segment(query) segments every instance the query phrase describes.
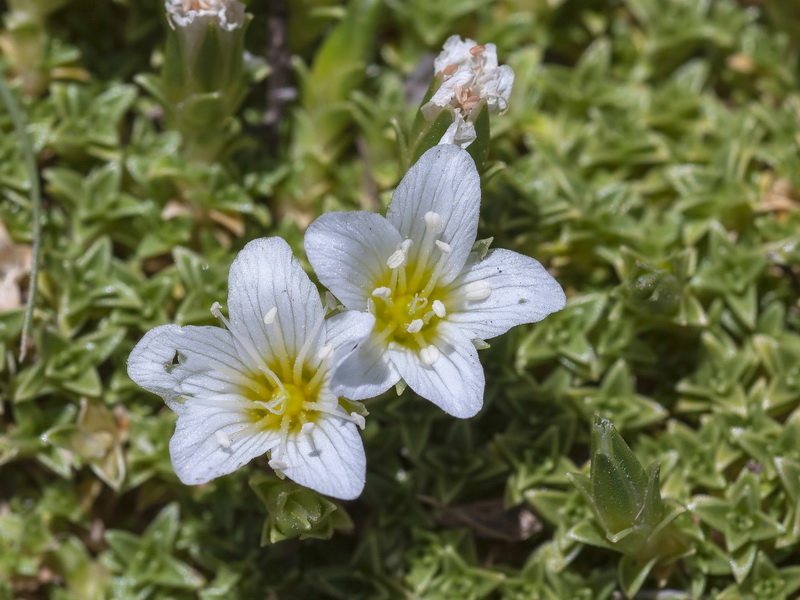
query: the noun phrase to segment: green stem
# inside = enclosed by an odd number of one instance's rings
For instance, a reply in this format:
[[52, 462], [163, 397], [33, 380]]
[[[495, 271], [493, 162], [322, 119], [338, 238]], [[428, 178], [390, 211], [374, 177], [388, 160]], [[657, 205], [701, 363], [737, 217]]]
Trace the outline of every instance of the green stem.
[[37, 166], [31, 143], [26, 130], [25, 116], [18, 106], [5, 81], [5, 74], [0, 71], [0, 94], [14, 124], [22, 152], [30, 183], [30, 197], [33, 216], [32, 233], [33, 237], [32, 264], [29, 281], [29, 290], [21, 337], [19, 359], [21, 363], [25, 358], [36, 298], [41, 244], [41, 193]]

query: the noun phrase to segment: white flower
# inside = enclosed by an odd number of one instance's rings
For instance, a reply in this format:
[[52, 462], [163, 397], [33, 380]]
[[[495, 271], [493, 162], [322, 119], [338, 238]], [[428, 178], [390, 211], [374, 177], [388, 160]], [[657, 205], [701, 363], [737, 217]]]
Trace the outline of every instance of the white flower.
[[468, 147], [476, 138], [474, 123], [484, 101], [490, 113], [504, 113], [508, 107], [508, 101], [514, 80], [513, 70], [507, 65], [498, 66], [496, 48], [494, 44], [479, 45], [471, 39], [462, 40], [459, 36], [453, 35], [445, 42], [443, 50], [434, 62], [436, 73], [442, 77], [442, 83], [427, 103], [420, 108], [428, 121], [435, 120], [444, 108], [450, 109], [454, 115], [454, 121], [443, 136], [439, 144], [454, 144], [464, 148]]
[[359, 496], [365, 482], [365, 455], [356, 424], [364, 424], [361, 415], [349, 412], [330, 389], [331, 365], [371, 331], [375, 319], [366, 313], [344, 312], [327, 320], [317, 291], [282, 238], [268, 238], [251, 241], [234, 260], [229, 277], [229, 321], [220, 314], [218, 303], [211, 309], [227, 328], [165, 325], [149, 331], [133, 350], [128, 361], [128, 375], [142, 387], [161, 396], [178, 415], [176, 430], [170, 442], [170, 454], [178, 477], [186, 484], [199, 484], [232, 472], [259, 455], [270, 452], [270, 465], [294, 481], [322, 493], [346, 500]]
[[168, 22], [173, 29], [178, 27], [189, 28], [206, 29], [211, 23], [227, 31], [232, 31], [243, 26], [245, 22], [245, 6], [236, 0], [166, 0], [165, 5]]
[[322, 283], [349, 309], [370, 312], [377, 319], [372, 334], [362, 346], [339, 364], [333, 379], [334, 389], [352, 399], [366, 399], [384, 392], [402, 378], [417, 394], [430, 400], [452, 415], [464, 418], [474, 415], [483, 406], [484, 374], [472, 340], [493, 338], [518, 324], [536, 322], [565, 306], [565, 296], [560, 286], [535, 259], [507, 250], [493, 250], [482, 261], [471, 249], [476, 238], [480, 199], [479, 175], [468, 153], [452, 145], [441, 145], [428, 150], [401, 181], [394, 195], [386, 217], [367, 212], [329, 212], [310, 225], [305, 238], [306, 252]]

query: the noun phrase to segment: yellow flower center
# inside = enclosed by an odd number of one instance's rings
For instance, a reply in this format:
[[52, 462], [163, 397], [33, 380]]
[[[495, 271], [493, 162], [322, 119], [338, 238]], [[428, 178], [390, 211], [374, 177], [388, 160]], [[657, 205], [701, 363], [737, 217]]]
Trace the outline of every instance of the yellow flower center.
[[378, 330], [385, 343], [394, 342], [407, 347], [422, 349], [434, 343], [437, 337], [437, 326], [446, 312], [445, 294], [443, 289], [436, 288], [426, 295], [422, 295], [423, 290], [408, 291], [397, 285], [388, 295], [373, 296], [374, 310]]
[[352, 422], [363, 429], [365, 423], [364, 416], [353, 410], [357, 405], [337, 397], [327, 387], [329, 368], [328, 360], [334, 349], [331, 345], [317, 346], [324, 319], [320, 319], [312, 331], [306, 331], [305, 341], [299, 351], [291, 352], [287, 350], [284, 334], [276, 306], [262, 316], [264, 324], [274, 330], [271, 338], [272, 352], [269, 358], [263, 357], [249, 336], [244, 336], [222, 315], [219, 303], [213, 303], [211, 313], [221, 320], [249, 357], [245, 362], [250, 365], [246, 376], [240, 371], [223, 372], [236, 384], [233, 394], [250, 402], [248, 409], [249, 424], [230, 434], [222, 429], [215, 431], [216, 440], [222, 448], [229, 449], [241, 439], [262, 432], [278, 432], [279, 442], [270, 452], [270, 466], [279, 472], [290, 466], [286, 463], [289, 435], [310, 435], [313, 447], [313, 434], [316, 422], [326, 415]]
[[242, 386], [241, 395], [252, 402], [250, 413], [251, 422], [263, 431], [279, 431], [284, 430], [288, 433], [298, 433], [306, 423], [314, 423], [321, 415], [316, 404], [320, 398], [323, 376], [318, 376], [307, 368], [303, 368], [299, 379], [295, 380], [291, 373], [287, 374], [278, 369], [273, 371], [279, 379], [280, 383], [273, 377], [266, 373], [260, 372], [251, 376]]

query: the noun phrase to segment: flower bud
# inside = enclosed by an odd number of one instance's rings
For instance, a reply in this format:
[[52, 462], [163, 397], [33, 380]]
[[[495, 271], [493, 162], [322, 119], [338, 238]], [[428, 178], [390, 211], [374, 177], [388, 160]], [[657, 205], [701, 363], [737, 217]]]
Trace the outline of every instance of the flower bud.
[[267, 511], [267, 516], [263, 525], [261, 544], [266, 545], [293, 538], [305, 539], [310, 538], [329, 539], [336, 530], [352, 528], [352, 523], [346, 512], [335, 503], [309, 489], [288, 481], [282, 481], [271, 477], [261, 476], [252, 478], [249, 484], [263, 503]]
[[169, 101], [178, 105], [190, 100], [195, 94], [218, 94], [221, 104], [218, 109], [225, 113], [211, 118], [228, 116], [236, 110], [242, 99], [244, 84], [244, 34], [251, 15], [246, 14], [244, 5], [236, 0], [166, 0], [166, 14], [171, 30], [168, 37], [164, 68], [164, 90]]

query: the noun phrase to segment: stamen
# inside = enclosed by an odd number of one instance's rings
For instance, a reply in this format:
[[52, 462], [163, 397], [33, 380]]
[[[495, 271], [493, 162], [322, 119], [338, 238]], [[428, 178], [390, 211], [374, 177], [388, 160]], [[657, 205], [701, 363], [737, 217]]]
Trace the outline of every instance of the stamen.
[[428, 230], [436, 234], [442, 233], [443, 229], [443, 224], [441, 216], [439, 213], [432, 211], [428, 211], [424, 216], [425, 225]]
[[446, 315], [446, 309], [443, 303], [439, 300], [434, 300], [432, 305], [432, 309], [436, 316], [443, 319]]
[[447, 243], [440, 240], [436, 240], [435, 243], [438, 249], [444, 254], [448, 254], [452, 251], [452, 247]]
[[400, 245], [400, 249], [405, 253], [403, 254], [408, 254], [409, 250], [413, 243], [413, 240], [409, 238], [410, 239], [405, 239]]
[[332, 407], [319, 402], [309, 401], [304, 404], [305, 408], [347, 420], [348, 421], [352, 421], [351, 417], [337, 404]]
[[474, 57], [478, 57], [483, 55], [485, 51], [485, 45], [476, 45], [469, 49], [470, 54]]
[[475, 95], [471, 95], [462, 102], [462, 107], [466, 110], [471, 110], [479, 104], [481, 99], [480, 96]]
[[210, 311], [213, 316], [221, 321], [225, 324], [227, 320], [221, 313], [221, 305], [219, 302], [215, 301], [210, 308]]
[[424, 324], [423, 319], [414, 319], [406, 328], [407, 332], [412, 333], [416, 333], [420, 332]]
[[387, 260], [386, 265], [391, 269], [395, 269], [403, 265], [406, 259], [406, 254], [401, 250], [403, 249], [399, 249], [394, 252], [390, 256]]
[[390, 298], [392, 291], [389, 287], [382, 286], [374, 289], [372, 293], [372, 296], [380, 298]]
[[454, 74], [458, 71], [458, 65], [456, 64], [450, 64], [445, 67], [442, 71], [443, 75], [450, 76]]
[[390, 323], [381, 331], [378, 334], [374, 339], [374, 343], [379, 344], [386, 340], [394, 331], [398, 325], [395, 323]]
[[428, 346], [428, 344], [425, 338], [421, 333], [417, 332], [412, 334], [415, 341], [421, 350]]
[[[370, 314], [375, 315], [376, 313], [376, 309], [375, 304], [372, 298], [368, 296], [367, 301], [367, 309]], [[397, 272], [395, 271], [394, 270], [393, 274]]]
[[273, 307], [263, 316], [263, 321], [266, 325], [270, 325], [274, 323], [277, 313], [277, 307]]
[[221, 430], [217, 430], [214, 435], [216, 440], [220, 446], [226, 449], [231, 447], [232, 443], [231, 439], [228, 436], [225, 432]]
[[420, 353], [420, 357], [423, 363], [427, 366], [432, 366], [439, 358], [441, 354], [437, 347], [433, 345], [430, 345], [426, 347], [421, 349]]
[[463, 287], [465, 296], [468, 301], [481, 301], [490, 297], [492, 291], [490, 284], [485, 281], [473, 281]]
[[318, 353], [318, 357], [320, 361], [324, 361], [332, 355], [333, 351], [333, 345], [328, 344], [321, 347]]
[[328, 368], [324, 365], [320, 365], [314, 375], [312, 379], [308, 382], [307, 387], [309, 389], [316, 389], [318, 385], [323, 378], [328, 372]]
[[288, 442], [288, 436], [290, 424], [290, 419], [288, 416], [284, 415], [281, 420], [280, 427], [280, 448], [279, 453], [278, 460], [282, 462], [284, 457]]
[[310, 336], [307, 336], [300, 351], [295, 360], [293, 367], [293, 377], [295, 382], [299, 382], [301, 379], [303, 365], [308, 354], [312, 346], [317, 343], [321, 329], [325, 321], [322, 317], [316, 324]]
[[305, 422], [301, 427], [301, 432], [302, 434], [311, 435], [312, 432], [315, 426], [316, 425], [312, 422]]
[[442, 241], [441, 243], [446, 247], [446, 251], [440, 245], [440, 240], [437, 240], [436, 243], [442, 251], [442, 255], [440, 256], [430, 277], [430, 278], [421, 292], [420, 295], [427, 298], [432, 292], [437, 283], [446, 262], [446, 260], [450, 250], [450, 246]]

